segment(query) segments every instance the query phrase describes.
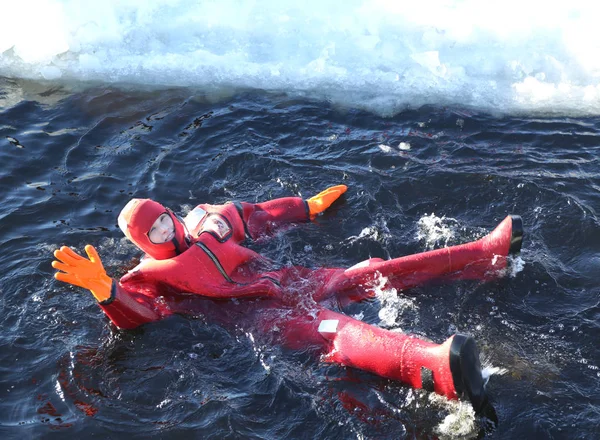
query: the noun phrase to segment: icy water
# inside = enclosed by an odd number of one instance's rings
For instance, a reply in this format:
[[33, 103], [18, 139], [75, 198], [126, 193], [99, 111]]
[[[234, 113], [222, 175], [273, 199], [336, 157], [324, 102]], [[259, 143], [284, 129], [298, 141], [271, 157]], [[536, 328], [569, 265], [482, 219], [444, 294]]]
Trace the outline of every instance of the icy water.
[[[594, 438], [600, 425], [599, 284], [600, 225], [596, 210], [600, 202], [600, 118], [497, 116], [456, 107], [425, 106], [386, 117], [321, 101], [291, 98], [283, 94], [250, 92], [216, 96], [187, 88], [146, 90], [100, 86], [77, 91], [57, 85], [5, 79], [0, 84], [0, 144], [2, 209], [0, 216], [0, 369], [0, 435], [4, 438], [265, 438]], [[422, 287], [403, 292], [379, 292], [376, 300], [353, 305], [344, 311], [376, 325], [411, 332], [441, 342], [457, 331], [472, 334], [479, 344], [487, 371], [492, 373], [487, 387], [498, 423], [474, 415], [470, 407], [361, 372], [323, 364], [309, 354], [263, 345], [246, 328], [222, 328], [205, 316], [178, 316], [128, 332], [112, 327], [87, 292], [53, 280], [52, 250], [66, 244], [81, 251], [86, 242], [96, 245], [110, 276], [120, 277], [140, 253], [124, 239], [116, 224], [116, 215], [131, 197], [151, 197], [182, 213], [201, 202], [220, 203], [230, 200], [259, 201], [290, 195], [308, 197], [339, 182], [349, 186], [348, 194], [315, 222], [299, 226], [253, 247], [281, 264], [346, 267], [370, 257], [390, 258], [479, 238], [510, 213], [522, 215], [526, 235], [520, 259], [514, 260], [512, 273], [495, 283], [462, 282]]]

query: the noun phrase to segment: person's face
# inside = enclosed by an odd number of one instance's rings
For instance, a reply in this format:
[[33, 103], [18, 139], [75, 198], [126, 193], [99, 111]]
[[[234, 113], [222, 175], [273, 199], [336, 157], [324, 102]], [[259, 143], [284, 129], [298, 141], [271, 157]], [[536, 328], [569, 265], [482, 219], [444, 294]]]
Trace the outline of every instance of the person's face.
[[155, 244], [159, 244], [167, 242], [173, 239], [175, 232], [173, 220], [171, 218], [168, 213], [164, 213], [159, 216], [150, 229], [148, 233], [148, 236], [151, 242]]

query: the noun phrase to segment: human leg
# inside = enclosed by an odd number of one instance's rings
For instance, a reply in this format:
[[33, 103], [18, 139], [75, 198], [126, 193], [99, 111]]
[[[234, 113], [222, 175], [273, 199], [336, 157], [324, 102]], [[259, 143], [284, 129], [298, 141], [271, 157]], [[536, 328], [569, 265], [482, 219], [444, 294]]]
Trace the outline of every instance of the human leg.
[[485, 280], [497, 277], [507, 265], [507, 257], [520, 251], [523, 233], [522, 228], [522, 222], [520, 217], [511, 215], [506, 217], [491, 233], [476, 241], [460, 245], [397, 258], [391, 260], [371, 259], [353, 266], [332, 279], [325, 290], [339, 292], [342, 296], [346, 290], [355, 290], [356, 286], [364, 286], [375, 281], [384, 276], [392, 286], [398, 289], [405, 289], [419, 285], [429, 281], [451, 275], [453, 279], [476, 279]]
[[472, 337], [456, 334], [441, 344], [437, 344], [423, 340], [415, 336], [383, 329], [327, 309], [319, 309], [313, 313], [303, 316], [296, 316], [278, 325], [284, 339], [283, 344], [291, 348], [299, 349], [311, 346], [317, 349], [324, 361], [367, 371], [386, 378], [403, 382], [413, 387], [435, 392], [451, 399], [463, 398], [471, 402], [475, 410], [479, 410], [487, 400], [485, 392], [478, 350]]

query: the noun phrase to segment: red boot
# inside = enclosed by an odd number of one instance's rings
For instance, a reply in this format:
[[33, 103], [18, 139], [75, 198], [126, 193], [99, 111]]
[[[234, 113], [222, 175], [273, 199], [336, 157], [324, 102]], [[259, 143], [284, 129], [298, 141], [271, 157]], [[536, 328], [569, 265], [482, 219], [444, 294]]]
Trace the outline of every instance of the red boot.
[[365, 370], [383, 377], [401, 381], [414, 387], [436, 392], [451, 399], [464, 398], [469, 400], [477, 412], [486, 403], [486, 397], [478, 350], [472, 337], [460, 334], [456, 334], [440, 345], [422, 340], [414, 336], [385, 330], [328, 310], [321, 310], [318, 316], [319, 332], [329, 343], [329, 350], [324, 356], [325, 361]]

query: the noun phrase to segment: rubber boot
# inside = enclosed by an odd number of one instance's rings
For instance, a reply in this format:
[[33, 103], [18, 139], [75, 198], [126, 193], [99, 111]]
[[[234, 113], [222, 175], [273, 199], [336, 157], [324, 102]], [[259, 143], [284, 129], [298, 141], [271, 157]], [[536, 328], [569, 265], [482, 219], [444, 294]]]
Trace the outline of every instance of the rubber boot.
[[385, 330], [329, 310], [320, 310], [318, 317], [318, 331], [329, 343], [328, 351], [322, 358], [327, 362], [336, 363], [370, 372], [386, 378], [400, 381], [413, 387], [433, 391], [450, 399], [462, 398], [470, 401], [477, 412], [486, 403], [486, 397], [478, 350], [472, 337], [460, 334], [453, 335], [441, 345], [425, 341], [414, 336]]

